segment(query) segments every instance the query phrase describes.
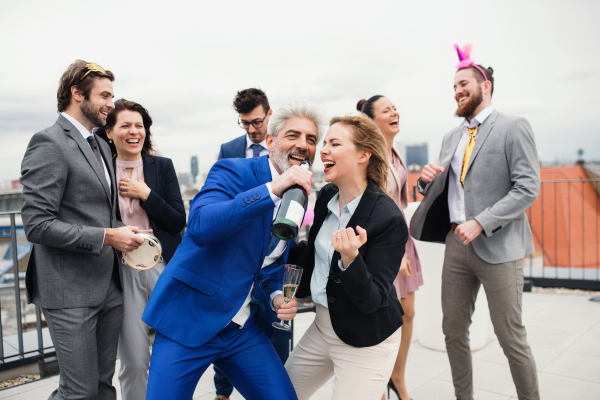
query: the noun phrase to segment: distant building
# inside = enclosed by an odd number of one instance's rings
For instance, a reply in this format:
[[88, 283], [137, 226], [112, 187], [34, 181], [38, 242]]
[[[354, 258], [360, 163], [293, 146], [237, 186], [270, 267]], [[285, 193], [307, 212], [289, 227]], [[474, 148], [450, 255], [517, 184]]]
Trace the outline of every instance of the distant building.
[[[407, 167], [412, 167], [412, 170], [417, 170], [425, 166], [428, 162], [428, 143], [422, 143], [420, 144], [406, 145], [406, 163]], [[413, 165], [417, 164], [418, 168]]]
[[191, 159], [191, 173], [193, 181], [194, 184], [196, 182], [196, 178], [199, 172], [198, 156], [192, 156]]

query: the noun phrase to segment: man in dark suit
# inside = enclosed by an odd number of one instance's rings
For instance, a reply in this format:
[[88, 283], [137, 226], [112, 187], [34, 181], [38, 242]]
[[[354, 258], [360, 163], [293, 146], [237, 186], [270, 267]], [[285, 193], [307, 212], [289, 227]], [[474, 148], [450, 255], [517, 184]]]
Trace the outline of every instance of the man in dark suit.
[[443, 329], [457, 400], [473, 399], [472, 360], [469, 342], [469, 329], [478, 291], [482, 284], [486, 293], [492, 322], [500, 345], [507, 357], [519, 400], [540, 400], [535, 361], [526, 339], [526, 331], [521, 319], [521, 308], [524, 278], [523, 257], [534, 251], [531, 231], [525, 212], [537, 198], [540, 184], [539, 167], [534, 137], [530, 124], [523, 118], [507, 115], [496, 111], [491, 103], [493, 87], [493, 70], [462, 59], [454, 79], [455, 99], [458, 105], [456, 115], [464, 118], [460, 125], [445, 135], [440, 154], [440, 166], [430, 163], [423, 170], [417, 186], [424, 198], [411, 220], [410, 231], [415, 239], [446, 244], [442, 278]]
[[114, 75], [97, 65], [77, 59], [61, 77], [57, 96], [59, 117], [54, 125], [35, 134], [30, 141], [22, 162], [23, 205], [22, 216], [26, 236], [33, 245], [26, 276], [28, 302], [41, 306], [56, 350], [61, 374], [59, 386], [51, 395], [49, 399], [116, 399], [116, 391], [112, 384], [115, 367], [119, 331], [123, 312], [122, 291], [115, 251], [133, 251], [144, 241], [134, 234], [136, 228], [117, 223], [115, 210], [116, 198], [115, 179], [108, 144], [93, 133], [94, 128], [105, 124], [107, 115], [114, 107], [112, 100]]
[[[266, 139], [268, 120], [273, 111], [270, 108], [267, 96], [261, 89], [249, 88], [238, 92], [233, 103], [234, 108], [238, 114], [238, 124], [248, 133], [221, 145], [219, 159], [232, 158], [253, 158], [268, 154]], [[275, 330], [271, 342], [284, 365], [289, 356], [289, 344], [292, 335], [291, 331]], [[221, 371], [215, 365], [214, 369], [215, 373], [214, 380], [217, 396], [214, 400], [228, 400], [233, 391], [233, 386]]]
[[269, 118], [272, 114], [266, 94], [261, 89], [251, 88], [238, 92], [234, 100], [234, 108], [238, 114], [238, 125], [247, 132], [246, 134], [221, 145], [218, 159], [229, 158], [250, 158], [270, 154], [267, 148], [266, 139], [267, 129]]

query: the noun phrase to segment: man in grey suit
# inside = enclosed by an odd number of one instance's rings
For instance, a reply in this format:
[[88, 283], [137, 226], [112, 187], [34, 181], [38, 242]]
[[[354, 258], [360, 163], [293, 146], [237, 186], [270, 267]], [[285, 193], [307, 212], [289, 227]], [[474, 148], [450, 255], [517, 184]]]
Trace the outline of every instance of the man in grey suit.
[[117, 222], [115, 215], [116, 194], [115, 179], [108, 144], [93, 134], [93, 128], [106, 124], [106, 116], [114, 107], [112, 100], [114, 75], [97, 65], [77, 59], [61, 76], [57, 97], [59, 117], [54, 125], [35, 134], [30, 141], [22, 162], [23, 205], [22, 216], [26, 236], [33, 246], [26, 273], [27, 301], [41, 307], [55, 347], [61, 374], [59, 386], [49, 399], [116, 399], [116, 391], [112, 384], [115, 367], [118, 337], [123, 313], [122, 290], [115, 250], [128, 251], [136, 249], [144, 241], [134, 234], [137, 229]]
[[445, 135], [440, 154], [440, 166], [430, 163], [424, 168], [418, 183], [418, 190], [425, 196], [411, 221], [410, 232], [416, 240], [446, 243], [442, 280], [443, 329], [457, 400], [473, 399], [472, 361], [469, 343], [469, 329], [478, 290], [482, 284], [487, 296], [492, 323], [500, 344], [508, 360], [519, 399], [540, 399], [535, 361], [526, 339], [526, 331], [521, 319], [521, 306], [524, 278], [522, 258], [534, 250], [531, 231], [525, 212], [537, 198], [540, 184], [539, 167], [534, 137], [530, 124], [525, 119], [500, 113], [494, 109], [491, 103], [493, 88], [493, 69], [472, 65], [458, 70], [454, 80], [455, 96], [458, 106], [456, 115], [465, 119], [459, 126]]

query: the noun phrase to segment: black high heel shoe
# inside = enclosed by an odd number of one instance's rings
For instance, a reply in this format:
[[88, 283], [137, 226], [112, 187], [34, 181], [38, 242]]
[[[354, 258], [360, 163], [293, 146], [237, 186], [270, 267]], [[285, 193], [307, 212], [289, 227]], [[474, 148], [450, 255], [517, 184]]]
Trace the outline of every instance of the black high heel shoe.
[[[387, 386], [388, 392], [388, 399], [390, 396], [390, 390], [394, 392], [398, 398], [400, 400], [402, 400], [391, 378], [390, 379]], [[411, 399], [410, 399], [408, 400], [413, 400]]]

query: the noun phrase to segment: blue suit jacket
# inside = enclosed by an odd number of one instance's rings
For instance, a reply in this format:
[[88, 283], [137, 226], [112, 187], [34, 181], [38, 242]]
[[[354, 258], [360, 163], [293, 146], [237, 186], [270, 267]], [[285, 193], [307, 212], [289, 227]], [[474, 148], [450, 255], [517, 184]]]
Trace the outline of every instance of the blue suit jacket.
[[246, 134], [239, 137], [221, 145], [218, 159], [220, 160], [226, 158], [246, 158]]
[[221, 160], [214, 164], [200, 193], [196, 195], [191, 205], [187, 230], [182, 243], [158, 280], [142, 318], [149, 325], [162, 334], [187, 347], [197, 347], [206, 343], [225, 327], [241, 307], [254, 282], [253, 297], [260, 301], [261, 305], [253, 304], [253, 314], [259, 308], [265, 308], [267, 312], [261, 313], [266, 320], [267, 334], [272, 333], [271, 323], [273, 319], [269, 297], [272, 292], [282, 289], [283, 266], [289, 251], [289, 247], [275, 264], [260, 270], [267, 251], [274, 208], [266, 183], [272, 181], [267, 156], [257, 158]]

